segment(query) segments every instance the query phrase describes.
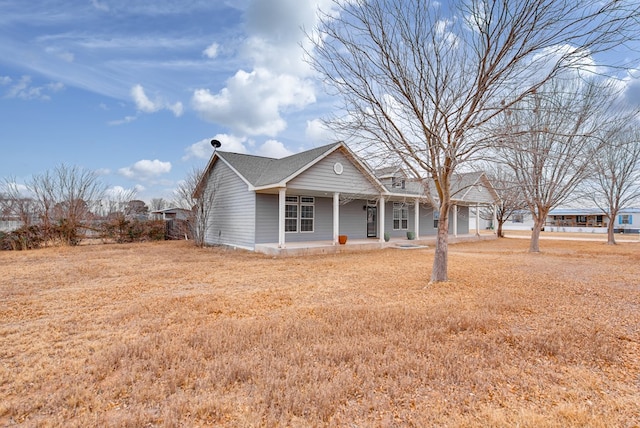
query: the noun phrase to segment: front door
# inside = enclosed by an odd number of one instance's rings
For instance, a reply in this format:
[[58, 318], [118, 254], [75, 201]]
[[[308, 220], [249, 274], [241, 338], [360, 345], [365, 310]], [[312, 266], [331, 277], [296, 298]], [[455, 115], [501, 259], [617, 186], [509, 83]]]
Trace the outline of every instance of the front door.
[[373, 238], [377, 237], [377, 206], [367, 206], [367, 238]]

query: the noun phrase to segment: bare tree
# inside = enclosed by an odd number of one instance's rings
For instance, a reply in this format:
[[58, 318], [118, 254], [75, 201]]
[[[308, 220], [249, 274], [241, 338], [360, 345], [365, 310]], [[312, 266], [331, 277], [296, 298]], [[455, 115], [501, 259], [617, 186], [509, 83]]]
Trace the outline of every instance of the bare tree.
[[76, 245], [81, 239], [80, 230], [88, 224], [104, 196], [105, 186], [98, 181], [98, 177], [94, 172], [78, 167], [61, 164], [42, 174], [33, 176], [27, 187], [34, 197], [38, 214], [46, 235], [50, 239], [55, 237], [59, 238], [68, 245]]
[[168, 204], [168, 203], [165, 199], [161, 198], [152, 198], [150, 202], [150, 207], [151, 211], [160, 211], [167, 208]]
[[135, 189], [124, 189], [120, 187], [116, 187], [107, 190], [104, 197], [100, 203], [99, 212], [100, 215], [108, 218], [120, 216], [125, 217], [129, 203], [131, 201], [136, 197], [136, 193]]
[[535, 91], [563, 69], [592, 63], [592, 55], [618, 46], [635, 36], [640, 6], [628, 1], [585, 0], [578, 2], [555, 0], [450, 0], [446, 4], [416, 0], [390, 0], [352, 1], [333, 0], [333, 10], [320, 14], [320, 26], [308, 35], [315, 46], [309, 54], [311, 63], [323, 78], [327, 87], [344, 102], [343, 111], [326, 122], [330, 127], [341, 134], [360, 154], [402, 163], [417, 176], [431, 178], [435, 184], [440, 216], [431, 282], [448, 280], [448, 234], [451, 203], [451, 179], [462, 164], [471, 160], [485, 149], [489, 141], [482, 130], [487, 123]]
[[585, 183], [585, 197], [600, 208], [608, 219], [607, 232], [608, 236], [607, 243], [611, 245], [616, 244], [614, 231], [615, 219], [621, 210], [640, 200], [640, 134], [634, 112], [618, 115], [602, 125], [608, 129], [603, 137], [605, 142], [602, 148], [593, 158], [594, 173]]
[[[497, 236], [501, 238], [504, 237], [503, 225], [507, 221], [516, 213], [527, 208], [525, 201], [522, 197], [522, 193], [513, 173], [507, 168], [500, 164], [494, 163], [486, 165], [487, 175], [501, 201], [495, 207], [495, 219], [497, 224], [496, 231]], [[485, 211], [482, 215], [485, 219], [493, 219], [494, 213]]]
[[[186, 178], [180, 183], [175, 191], [175, 201], [176, 206], [190, 211], [190, 217], [188, 220], [196, 246], [204, 246], [206, 236], [213, 213], [215, 200], [217, 191], [217, 181], [212, 179], [202, 185], [201, 180], [204, 171], [194, 167], [188, 174]], [[200, 183], [202, 187], [198, 187]]]
[[37, 217], [36, 205], [34, 200], [25, 194], [26, 188], [22, 188], [17, 182], [15, 177], [4, 178], [4, 182], [2, 186], [3, 194], [0, 200], [0, 211], [2, 215], [18, 221], [22, 226], [27, 227], [31, 226], [33, 222]]
[[593, 159], [604, 145], [597, 135], [606, 111], [612, 100], [612, 94], [607, 86], [592, 82], [586, 82], [575, 77], [556, 78], [506, 112], [502, 126], [504, 134], [498, 152], [506, 166], [511, 169], [529, 211], [534, 221], [529, 252], [539, 252], [539, 236], [551, 209], [576, 197], [576, 189], [593, 171]]

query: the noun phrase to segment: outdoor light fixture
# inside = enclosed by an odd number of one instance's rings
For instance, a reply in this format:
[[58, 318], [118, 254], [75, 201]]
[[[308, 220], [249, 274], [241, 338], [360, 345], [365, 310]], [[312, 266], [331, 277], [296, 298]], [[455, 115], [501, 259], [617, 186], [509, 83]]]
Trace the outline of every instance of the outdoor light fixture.
[[221, 147], [221, 142], [219, 140], [215, 139], [214, 139], [210, 142], [214, 149], [214, 151], [219, 148]]

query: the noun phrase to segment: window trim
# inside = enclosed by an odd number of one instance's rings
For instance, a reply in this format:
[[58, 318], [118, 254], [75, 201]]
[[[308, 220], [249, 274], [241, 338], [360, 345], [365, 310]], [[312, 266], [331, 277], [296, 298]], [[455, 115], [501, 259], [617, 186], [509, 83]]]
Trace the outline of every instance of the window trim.
[[[406, 203], [398, 202], [393, 202], [392, 226], [393, 230], [408, 230], [409, 216], [408, 211], [408, 206]], [[398, 226], [396, 228], [396, 221], [398, 222]], [[396, 219], [396, 214], [398, 215]]]
[[[285, 233], [289, 234], [298, 233], [315, 233], [315, 197], [305, 196], [285, 196], [285, 216], [284, 220], [285, 224]], [[303, 217], [303, 207], [311, 207], [311, 217]], [[286, 215], [288, 214], [287, 206], [294, 206], [296, 214], [295, 217]], [[295, 230], [287, 230], [287, 221], [291, 221], [295, 219]], [[311, 230], [302, 230], [303, 219], [306, 222], [310, 222], [311, 226]]]

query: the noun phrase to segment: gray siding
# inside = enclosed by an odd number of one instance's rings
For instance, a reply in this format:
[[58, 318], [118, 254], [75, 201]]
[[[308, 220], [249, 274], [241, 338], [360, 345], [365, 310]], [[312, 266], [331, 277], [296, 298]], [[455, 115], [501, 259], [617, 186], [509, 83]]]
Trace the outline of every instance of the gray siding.
[[[351, 162], [342, 152], [336, 151], [320, 161], [309, 169], [290, 181], [287, 185], [287, 189], [296, 189], [346, 193], [366, 195], [378, 195], [379, 191], [375, 187]], [[334, 166], [339, 161], [343, 167], [343, 172], [339, 175], [334, 172]]]
[[256, 194], [256, 243], [262, 244], [267, 243], [277, 243], [279, 230], [278, 225], [278, 195], [268, 194]]
[[347, 236], [351, 239], [363, 239], [367, 238], [367, 214], [366, 210], [363, 210], [363, 206], [366, 206], [366, 200], [353, 200], [339, 206], [340, 214], [339, 233]]
[[464, 196], [464, 201], [483, 204], [484, 203], [489, 204], [493, 204], [494, 202], [491, 192], [485, 187], [476, 185], [469, 188]]
[[[458, 206], [458, 211], [457, 230], [458, 234], [469, 234], [469, 206]], [[450, 223], [450, 231], [452, 234], [453, 230], [452, 225]], [[474, 234], [475, 232], [475, 222], [474, 224]], [[489, 193], [486, 191], [485, 189], [485, 193]]]
[[[262, 244], [267, 243], [274, 243], [278, 242], [278, 195], [268, 194], [256, 194], [256, 243]], [[287, 232], [285, 235], [285, 242], [301, 242], [306, 241], [329, 240], [333, 239], [333, 202], [332, 198], [325, 198], [315, 197], [314, 224], [314, 232]]]
[[[430, 205], [421, 205], [420, 210], [420, 236], [433, 236], [437, 234], [437, 228], [434, 228], [433, 214], [434, 210]], [[465, 206], [458, 206], [457, 225], [457, 233], [461, 235], [469, 233], [469, 208]], [[449, 225], [449, 234], [453, 234], [453, 209], [450, 210]], [[410, 229], [412, 229], [414, 225], [410, 224]]]
[[248, 190], [247, 184], [243, 181], [222, 161], [217, 161], [214, 166], [207, 182], [207, 191], [214, 191], [215, 195], [213, 203], [213, 208], [205, 237], [205, 243], [209, 245], [222, 244], [253, 249], [255, 232], [255, 193]]

